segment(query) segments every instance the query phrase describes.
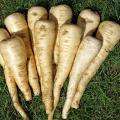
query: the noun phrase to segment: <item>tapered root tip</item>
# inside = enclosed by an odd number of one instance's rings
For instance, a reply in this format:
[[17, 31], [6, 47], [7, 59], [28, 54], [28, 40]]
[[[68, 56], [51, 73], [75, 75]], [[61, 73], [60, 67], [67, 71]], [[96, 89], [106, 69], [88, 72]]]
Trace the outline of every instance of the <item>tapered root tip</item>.
[[68, 114], [67, 113], [63, 113], [62, 115], [62, 119], [67, 119]]
[[23, 109], [19, 102], [20, 101], [15, 101], [17, 102], [13, 101], [13, 104], [15, 108], [21, 116], [23, 119], [24, 120], [29, 120], [29, 117], [28, 116]]
[[72, 108], [77, 109], [79, 108], [79, 103], [77, 102], [73, 102], [71, 106]]
[[40, 94], [40, 90], [35, 90], [37, 91], [33, 91], [35, 96], [39, 96]]
[[25, 96], [25, 100], [28, 101], [32, 101], [32, 97], [30, 96]]
[[20, 116], [24, 117], [23, 118], [23, 120], [30, 120], [28, 116], [25, 114]]

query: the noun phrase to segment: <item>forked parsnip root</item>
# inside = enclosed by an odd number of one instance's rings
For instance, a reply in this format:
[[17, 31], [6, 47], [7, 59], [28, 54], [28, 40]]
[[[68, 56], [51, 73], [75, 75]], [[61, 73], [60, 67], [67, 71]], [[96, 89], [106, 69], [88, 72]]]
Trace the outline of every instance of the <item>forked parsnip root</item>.
[[36, 53], [38, 58], [39, 64], [41, 75], [41, 83], [42, 95], [42, 99], [46, 109], [46, 113], [48, 114], [51, 113], [51, 112], [53, 108], [53, 71], [52, 67], [53, 53], [55, 39], [56, 35], [55, 26], [54, 22], [47, 20], [40, 20], [36, 22], [35, 27], [35, 46], [37, 50]]
[[50, 11], [49, 12], [49, 19], [55, 22], [57, 27], [56, 29], [57, 31], [57, 36], [54, 48], [54, 63], [57, 64], [58, 64], [59, 56], [59, 33], [60, 27], [64, 24], [70, 23], [72, 19], [72, 12], [71, 8], [67, 5], [63, 4], [64, 5], [59, 5], [51, 7]]
[[29, 117], [28, 116], [21, 105], [19, 101], [17, 88], [15, 81], [13, 78], [13, 76], [12, 76], [10, 71], [9, 71], [8, 67], [5, 66], [4, 70], [5, 74], [6, 83], [11, 97], [12, 99], [13, 104], [15, 108], [24, 120], [29, 120]]
[[109, 54], [110, 52], [119, 41], [120, 39], [120, 25], [117, 24], [117, 23], [110, 21], [105, 21], [101, 23], [99, 27], [96, 35], [97, 39], [103, 40], [103, 44], [101, 49], [97, 56], [95, 58], [87, 69], [84, 75], [81, 77], [78, 88], [77, 87], [77, 91], [75, 95], [72, 103], [72, 107], [77, 109], [79, 106], [80, 100], [88, 84], [91, 79], [96, 73], [100, 66], [104, 61]]
[[28, 19], [28, 24], [30, 31], [31, 40], [34, 54], [35, 57], [37, 70], [39, 75], [39, 80], [40, 78], [40, 71], [39, 62], [37, 57], [37, 53], [36, 55], [37, 51], [37, 50], [35, 46], [35, 38], [34, 33], [35, 35], [34, 30], [34, 26], [37, 21], [41, 19], [44, 20], [46, 20], [48, 18], [48, 14], [46, 9], [43, 7], [42, 7], [35, 6], [31, 8], [28, 10], [27, 21]]
[[56, 74], [54, 82], [54, 88], [53, 92], [54, 96], [54, 108], [52, 112], [48, 117], [49, 120], [52, 120], [53, 119], [53, 115], [59, 101], [61, 89], [62, 89], [63, 85], [69, 74], [75, 57], [77, 51], [79, 46], [82, 34], [82, 31], [80, 27], [76, 25], [70, 24], [66, 24], [62, 26], [60, 30], [59, 36], [60, 40], [59, 53], [59, 60]]
[[99, 40], [90, 36], [88, 36], [84, 38], [80, 45], [75, 58], [72, 68], [71, 73], [69, 78], [69, 82], [67, 91], [67, 95], [63, 109], [62, 113], [62, 117], [63, 119], [67, 119], [69, 109], [70, 109], [72, 101], [74, 97], [79, 81], [81, 77], [91, 62], [95, 57], [98, 53], [102, 45], [102, 41]]
[[17, 84], [19, 88], [22, 92], [23, 93], [26, 100], [28, 101], [32, 99], [31, 91], [28, 83], [27, 69], [26, 66], [27, 60], [27, 56], [25, 46], [22, 39], [19, 37], [13, 37], [11, 38], [2, 40], [0, 43], [0, 52], [2, 56], [6, 66], [8, 67]]
[[[9, 93], [11, 97], [13, 104], [15, 108], [22, 117], [24, 120], [29, 120], [29, 118], [27, 114], [26, 114], [19, 101], [18, 95], [17, 91], [18, 93], [16, 83], [14, 77], [13, 78], [12, 74], [7, 66], [6, 66], [4, 61], [0, 53], [0, 63], [2, 66], [4, 70], [5, 78]], [[9, 34], [5, 29], [1, 28], [0, 29], [0, 41], [10, 38], [10, 35]]]
[[12, 14], [7, 17], [6, 18], [4, 22], [6, 27], [7, 27], [8, 31], [12, 34], [10, 35], [16, 35], [20, 36], [23, 40], [26, 48], [27, 54], [27, 70], [29, 79], [29, 83], [32, 88], [35, 95], [39, 95], [40, 93], [40, 88], [38, 76], [36, 67], [35, 63], [35, 59], [33, 54], [31, 46], [29, 33], [28, 28], [28, 27], [27, 23], [23, 14], [19, 13], [14, 13]]

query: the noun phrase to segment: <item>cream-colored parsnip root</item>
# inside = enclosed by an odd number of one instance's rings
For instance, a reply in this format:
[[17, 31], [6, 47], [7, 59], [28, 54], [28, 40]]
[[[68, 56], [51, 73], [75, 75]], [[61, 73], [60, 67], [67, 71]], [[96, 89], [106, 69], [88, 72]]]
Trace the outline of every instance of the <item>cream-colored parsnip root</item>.
[[[15, 108], [22, 117], [24, 120], [29, 120], [29, 118], [23, 109], [19, 101], [17, 91], [18, 93], [17, 88], [15, 81], [15, 80], [12, 75], [8, 67], [6, 66], [4, 61], [0, 53], [0, 63], [2, 66], [4, 70], [5, 78], [8, 89], [9, 92], [14, 106]], [[0, 29], [0, 41], [10, 38], [9, 34], [5, 29], [1, 28]]]
[[34, 56], [32, 50], [30, 42], [29, 31], [28, 32], [28, 27], [27, 23], [23, 14], [19, 13], [14, 13], [12, 14], [7, 17], [6, 18], [4, 22], [6, 27], [7, 27], [8, 31], [13, 35], [17, 35], [21, 37], [23, 40], [24, 41], [27, 53], [27, 60], [28, 58], [27, 65], [28, 75], [29, 79], [29, 83], [32, 88], [35, 95], [39, 95], [40, 93], [40, 88], [38, 76], [36, 67], [35, 62]]
[[62, 26], [59, 33], [60, 37], [59, 35], [60, 40], [59, 49], [59, 60], [56, 74], [54, 82], [54, 88], [53, 92], [54, 96], [54, 109], [52, 113], [48, 116], [48, 119], [51, 120], [53, 119], [53, 115], [59, 101], [61, 89], [62, 89], [63, 85], [69, 74], [75, 57], [77, 51], [79, 46], [82, 34], [82, 31], [80, 27], [76, 25], [70, 24], [66, 24]]
[[[89, 9], [84, 9], [86, 10], [81, 11], [78, 17], [77, 23], [82, 29], [83, 27], [84, 33], [82, 39], [85, 40], [83, 39], [87, 36], [89, 36], [93, 35], [93, 34], [96, 30], [100, 22], [100, 17], [98, 13]], [[79, 80], [80, 82], [80, 79]]]
[[56, 29], [57, 31], [57, 36], [54, 49], [54, 63], [57, 64], [58, 64], [59, 54], [59, 30], [62, 25], [68, 23], [70, 23], [72, 19], [72, 12], [71, 8], [67, 5], [62, 4], [64, 5], [59, 5], [51, 7], [50, 11], [49, 12], [49, 19], [55, 22], [57, 27]]
[[40, 20], [36, 22], [35, 27], [35, 48], [37, 49], [36, 53], [38, 58], [39, 64], [41, 75], [41, 83], [42, 95], [42, 99], [45, 105], [46, 111], [47, 115], [48, 114], [52, 111], [53, 107], [53, 72], [52, 68], [53, 52], [55, 39], [56, 35], [55, 26], [54, 22], [47, 20]]
[[5, 66], [4, 70], [5, 74], [6, 83], [11, 97], [12, 99], [13, 104], [15, 108], [24, 120], [29, 120], [29, 117], [28, 116], [21, 105], [19, 101], [18, 92], [17, 94], [18, 90], [17, 92], [17, 88], [14, 78], [13, 80], [13, 76], [11, 74], [10, 70], [6, 68], [9, 68]]
[[105, 21], [101, 23], [98, 29], [96, 37], [98, 38], [96, 39], [100, 39], [103, 40], [103, 44], [101, 49], [97, 56], [95, 58], [87, 69], [84, 75], [82, 76], [78, 86], [77, 91], [75, 95], [72, 103], [72, 107], [74, 108], [78, 108], [79, 106], [80, 100], [88, 84], [91, 79], [96, 73], [100, 66], [104, 61], [110, 52], [119, 41], [120, 39], [120, 25], [117, 24], [117, 23], [110, 21]]
[[84, 38], [80, 45], [75, 58], [74, 63], [72, 67], [71, 73], [69, 78], [69, 82], [67, 91], [67, 95], [64, 107], [63, 108], [62, 117], [63, 119], [67, 119], [69, 109], [70, 109], [72, 101], [74, 97], [79, 81], [81, 77], [91, 62], [95, 57], [98, 53], [102, 45], [102, 41], [98, 40], [97, 39], [90, 36], [88, 36]]
[[89, 9], [84, 9], [86, 10], [81, 11], [78, 17], [77, 23], [83, 30], [84, 31], [83, 38], [86, 36], [91, 35], [94, 33], [98, 26], [100, 22], [100, 17], [98, 13]]
[[31, 38], [32, 44], [33, 49], [36, 62], [37, 72], [38, 70], [39, 77], [40, 79], [40, 68], [38, 62], [39, 64], [36, 52], [35, 43], [34, 30], [34, 26], [36, 22], [36, 21], [41, 20], [39, 19], [46, 20], [48, 18], [48, 14], [46, 9], [44, 7], [40, 7], [36, 6], [31, 8], [28, 10], [27, 21], [28, 19], [28, 24], [30, 31]]
[[26, 66], [27, 60], [27, 56], [25, 46], [22, 39], [19, 37], [11, 37], [13, 38], [6, 39], [1, 41], [0, 44], [0, 52], [2, 56], [6, 66], [8, 67], [12, 74], [12, 75], [14, 78], [19, 88], [22, 92], [23, 93], [26, 100], [28, 101], [32, 99], [31, 91], [28, 83], [27, 69]]

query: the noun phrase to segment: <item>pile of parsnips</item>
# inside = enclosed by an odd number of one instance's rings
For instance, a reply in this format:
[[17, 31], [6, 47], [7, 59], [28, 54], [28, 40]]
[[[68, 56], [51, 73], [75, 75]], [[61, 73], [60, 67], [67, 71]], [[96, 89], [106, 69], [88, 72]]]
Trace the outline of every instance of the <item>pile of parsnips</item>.
[[[120, 27], [117, 23], [110, 21], [104, 21], [100, 23], [100, 16], [95, 12], [89, 9], [84, 10], [79, 13], [77, 24], [72, 24], [72, 11], [70, 7], [66, 5], [59, 5], [51, 8], [48, 13], [46, 9], [42, 7], [33, 7], [27, 11], [27, 22], [23, 14], [19, 13], [14, 13], [10, 15], [6, 18], [4, 22], [7, 29], [1, 28], [0, 31], [0, 62], [4, 70], [6, 81], [7, 86], [13, 102], [15, 108], [25, 120], [29, 119], [28, 115], [25, 112], [18, 99], [17, 86], [23, 94], [26, 101], [32, 100], [32, 90], [35, 96], [40, 95], [40, 89], [42, 94], [42, 100], [45, 106], [46, 113], [48, 114], [48, 120], [52, 120], [56, 108], [59, 101], [60, 96], [60, 92], [62, 88], [67, 77], [69, 76], [69, 81], [67, 93], [65, 102], [62, 113], [62, 118], [67, 119], [68, 114], [70, 107], [78, 109], [80, 100], [84, 92], [86, 87], [90, 80], [94, 75], [115, 45], [119, 42], [120, 36]], [[92, 36], [96, 30], [96, 38]]]

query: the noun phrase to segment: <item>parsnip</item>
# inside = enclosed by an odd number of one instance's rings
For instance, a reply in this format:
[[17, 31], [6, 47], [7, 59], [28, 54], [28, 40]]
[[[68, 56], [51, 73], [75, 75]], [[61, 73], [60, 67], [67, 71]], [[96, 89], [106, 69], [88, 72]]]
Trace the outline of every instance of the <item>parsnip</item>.
[[36, 68], [35, 61], [31, 47], [30, 42], [29, 33], [27, 23], [24, 16], [20, 13], [14, 13], [10, 15], [5, 19], [5, 21], [4, 22], [7, 28], [12, 35], [17, 35], [23, 38], [23, 42], [24, 41], [27, 53], [28, 62], [27, 63], [28, 75], [29, 79], [29, 83], [32, 88], [35, 95], [39, 95], [40, 93], [40, 88], [39, 81]]
[[59, 101], [60, 93], [62, 87], [70, 72], [74, 59], [79, 46], [81, 37], [82, 35], [82, 31], [80, 27], [76, 25], [70, 24], [65, 24], [67, 25], [63, 25], [60, 30], [59, 36], [60, 40], [60, 47], [59, 45], [60, 49], [59, 60], [58, 64], [57, 71], [55, 78], [54, 89], [54, 109], [52, 113], [48, 116], [48, 119], [51, 120], [53, 119], [53, 115]]
[[11, 73], [8, 68], [8, 67], [4, 65], [4, 62], [1, 55], [0, 56], [0, 63], [4, 69], [4, 72], [7, 86], [12, 100], [13, 104], [15, 108], [22, 117], [24, 120], [29, 120], [29, 118], [23, 109], [20, 103], [19, 102], [17, 91], [17, 89], [15, 81], [12, 75], [11, 74]]
[[31, 100], [32, 97], [30, 88], [28, 83], [28, 79], [26, 66], [27, 60], [27, 56], [24, 44], [22, 39], [18, 37], [11, 37], [13, 38], [2, 40], [0, 43], [0, 52], [5, 63], [5, 64], [9, 69], [10, 70], [12, 75], [15, 79], [18, 86], [24, 95], [24, 96], [27, 101]]
[[67, 119], [68, 112], [71, 106], [71, 104], [75, 94], [79, 81], [82, 75], [87, 68], [91, 62], [95, 57], [98, 53], [101, 47], [102, 43], [101, 41], [89, 36], [88, 36], [84, 38], [80, 45], [75, 58], [74, 63], [72, 67], [71, 73], [70, 75], [68, 87], [67, 91], [67, 95], [64, 107], [63, 108], [62, 117], [63, 119]]
[[103, 40], [103, 44], [101, 49], [97, 56], [95, 58], [87, 69], [87, 70], [83, 76], [81, 77], [78, 88], [73, 100], [72, 105], [73, 108], [77, 108], [79, 107], [79, 103], [82, 96], [87, 86], [87, 85], [92, 77], [95, 75], [100, 66], [106, 58], [115, 45], [119, 42], [120, 36], [120, 27], [117, 23], [110, 21], [105, 21], [101, 23], [98, 29], [96, 37], [98, 38], [96, 39], [100, 39]]
[[37, 21], [41, 19], [43, 19], [43, 20], [48, 18], [48, 14], [46, 9], [43, 7], [38, 7], [37, 6], [30, 8], [28, 11], [27, 20], [28, 18], [28, 24], [30, 31], [31, 38], [32, 44], [33, 49], [35, 57], [37, 70], [39, 75], [39, 79], [40, 77], [40, 68], [38, 63], [39, 63], [36, 52], [37, 51], [35, 47], [35, 43], [34, 30], [34, 26], [36, 22]]
[[[100, 17], [98, 13], [93, 11], [89, 9], [86, 9], [82, 11], [81, 12], [79, 15], [77, 23], [79, 26], [83, 28], [84, 32], [82, 39], [84, 40], [85, 37], [93, 34], [98, 26], [100, 22]], [[74, 94], [75, 96], [75, 93]]]
[[47, 115], [48, 114], [52, 111], [53, 107], [53, 78], [52, 61], [54, 44], [56, 35], [55, 26], [54, 22], [47, 20], [39, 20], [41, 21], [37, 21], [35, 25], [35, 48], [37, 49], [36, 53], [39, 61], [39, 65], [41, 74], [41, 83], [42, 95], [42, 99], [45, 105], [46, 111]]
[[57, 27], [57, 36], [55, 45], [54, 50], [54, 63], [57, 64], [58, 64], [59, 52], [59, 30], [62, 25], [66, 23], [70, 23], [72, 19], [72, 12], [71, 8], [67, 5], [66, 5], [62, 4], [64, 5], [59, 5], [52, 7], [51, 8], [49, 14], [49, 19], [55, 22]]
[[19, 101], [17, 92], [17, 88], [14, 78], [13, 80], [13, 76], [12, 76], [10, 71], [8, 70], [10, 69], [5, 68], [5, 76], [6, 82], [10, 95], [12, 99], [13, 104], [15, 108], [22, 117], [24, 120], [29, 120], [29, 117], [28, 116], [22, 107]]
[[[7, 66], [6, 66], [2, 57], [0, 53], [0, 63], [2, 66], [4, 70], [5, 78], [8, 89], [12, 100], [14, 106], [17, 111], [19, 112], [23, 119], [28, 120], [29, 120], [28, 116], [27, 115], [23, 109], [20, 103], [19, 102], [17, 91], [17, 89], [15, 81], [10, 71]], [[5, 29], [0, 28], [0, 41], [5, 40], [3, 39], [8, 39], [10, 37], [8, 33]]]

